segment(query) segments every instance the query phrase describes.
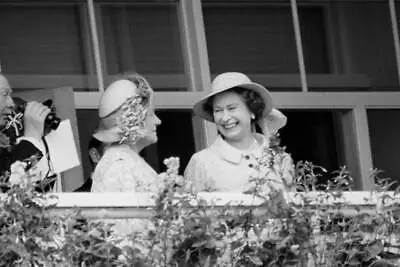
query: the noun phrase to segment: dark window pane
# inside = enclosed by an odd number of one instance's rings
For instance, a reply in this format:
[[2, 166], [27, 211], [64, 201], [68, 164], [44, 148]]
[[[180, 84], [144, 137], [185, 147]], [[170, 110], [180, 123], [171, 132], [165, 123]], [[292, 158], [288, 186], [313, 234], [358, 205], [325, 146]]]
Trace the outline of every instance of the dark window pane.
[[383, 171], [383, 176], [392, 178], [395, 181], [400, 182], [400, 166], [399, 162], [400, 156], [400, 143], [399, 139], [400, 133], [400, 124], [398, 123], [400, 120], [400, 110], [376, 110], [370, 109], [367, 111], [368, 117], [369, 129], [371, 146], [372, 156], [374, 167]]
[[[316, 73], [310, 70], [309, 65], [315, 66], [316, 61], [322, 60], [329, 61], [329, 73], [335, 74], [334, 78], [337, 79], [339, 84], [341, 79], [340, 75], [346, 76], [351, 75], [360, 80], [366, 80], [368, 83], [360, 83], [358, 87], [354, 82], [347, 86], [343, 84], [338, 88], [332, 87], [330, 88], [322, 86], [311, 86], [310, 90], [321, 91], [395, 91], [399, 90], [394, 44], [388, 1], [375, 0], [355, 1], [328, 1], [322, 0], [318, 1], [298, 0], [299, 5], [305, 3], [309, 5], [318, 5], [324, 8], [325, 18], [320, 20], [320, 25], [313, 25], [301, 24], [302, 35], [307, 39], [309, 34], [317, 28], [321, 28], [320, 32], [326, 40], [328, 52], [326, 58], [319, 58], [312, 54], [313, 51], [305, 52], [305, 65], [309, 73]], [[306, 51], [312, 47], [319, 48], [316, 46], [308, 46], [306, 41], [304, 49]], [[300, 12], [301, 23], [303, 19]]]
[[299, 21], [301, 29], [301, 35], [302, 39], [304, 60], [307, 74], [330, 73], [329, 64], [326, 43], [326, 35], [324, 9], [321, 7], [317, 7], [299, 6]]
[[235, 5], [218, 5], [211, 2], [203, 5], [204, 19], [209, 59], [211, 72], [215, 74], [227, 71], [239, 71], [247, 73], [298, 73], [298, 65], [297, 56], [291, 11], [289, 5], [284, 6], [268, 5], [243, 4]]
[[98, 114], [97, 109], [77, 109], [76, 111], [78, 127], [79, 135], [79, 139], [82, 159], [82, 163], [84, 174], [85, 179], [89, 178], [93, 169], [89, 160], [88, 149], [89, 143], [91, 139], [91, 136], [98, 125]]
[[138, 4], [101, 5], [101, 13], [104, 31], [104, 39], [106, 51], [107, 69], [109, 74], [115, 74], [128, 71], [136, 71], [143, 74], [181, 74], [184, 72], [183, 61], [176, 3], [164, 4], [146, 4], [142, 3]]
[[[334, 112], [328, 111], [313, 111], [285, 110], [284, 112], [288, 119], [287, 125], [280, 131], [281, 141], [282, 145], [287, 146], [287, 152], [291, 154], [294, 161], [310, 161], [314, 164], [325, 168], [330, 172], [337, 170], [342, 163], [339, 154], [338, 148], [339, 142], [336, 134]], [[320, 183], [325, 183], [330, 176], [331, 175], [325, 175], [321, 178]]]
[[86, 73], [82, 39], [79, 5], [57, 6], [12, 6], [0, 5], [0, 58], [3, 72], [11, 74], [82, 74]]
[[146, 159], [158, 172], [165, 171], [165, 167], [163, 163], [164, 159], [168, 158], [172, 156], [180, 158], [180, 173], [183, 174], [183, 171], [195, 150], [194, 138], [192, 122], [192, 115], [191, 110], [158, 110], [157, 114], [163, 123], [157, 129], [159, 139], [157, 143], [144, 149], [143, 154]]

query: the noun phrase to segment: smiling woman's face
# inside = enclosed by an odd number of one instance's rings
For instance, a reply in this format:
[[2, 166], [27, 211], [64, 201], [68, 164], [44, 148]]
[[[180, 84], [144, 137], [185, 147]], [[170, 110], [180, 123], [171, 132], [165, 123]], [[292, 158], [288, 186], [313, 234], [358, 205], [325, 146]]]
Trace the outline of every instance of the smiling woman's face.
[[216, 95], [213, 100], [213, 118], [219, 132], [222, 134], [226, 141], [240, 141], [252, 134], [251, 127], [251, 116], [252, 114], [242, 98], [238, 93], [232, 91], [228, 91], [223, 93]]
[[0, 126], [4, 125], [6, 116], [10, 113], [12, 108], [14, 107], [14, 103], [11, 97], [11, 93], [12, 91], [10, 86], [6, 78], [2, 75], [0, 75]]

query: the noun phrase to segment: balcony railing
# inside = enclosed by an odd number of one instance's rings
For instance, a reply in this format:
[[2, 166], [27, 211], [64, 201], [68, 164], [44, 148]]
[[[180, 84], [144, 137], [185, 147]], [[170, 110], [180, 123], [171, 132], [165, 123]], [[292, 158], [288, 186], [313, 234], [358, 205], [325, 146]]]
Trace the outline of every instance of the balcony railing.
[[[56, 204], [53, 210], [58, 213], [62, 213], [77, 208], [81, 209], [82, 214], [91, 218], [146, 218], [152, 216], [152, 208], [155, 204], [154, 198], [148, 193], [61, 193], [55, 194], [54, 204]], [[391, 205], [400, 205], [400, 195], [396, 195], [393, 191], [385, 192], [351, 191], [353, 192], [344, 192], [335, 195], [322, 192], [296, 193], [292, 192], [283, 194], [286, 201], [298, 206], [304, 206], [310, 209], [340, 209], [343, 214], [353, 215], [361, 212], [366, 213], [376, 213], [382, 208]], [[198, 196], [207, 202], [211, 209], [228, 206], [231, 208], [238, 209], [245, 209], [251, 207], [256, 207], [264, 201], [247, 194], [217, 192], [219, 193], [199, 193]]]

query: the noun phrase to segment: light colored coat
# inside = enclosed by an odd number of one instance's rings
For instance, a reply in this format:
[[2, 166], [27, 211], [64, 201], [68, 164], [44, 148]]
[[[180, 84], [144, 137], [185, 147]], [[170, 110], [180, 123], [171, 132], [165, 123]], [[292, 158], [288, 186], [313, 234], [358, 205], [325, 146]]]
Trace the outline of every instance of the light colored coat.
[[[92, 177], [93, 181], [91, 192], [146, 192], [157, 193], [157, 174], [153, 168], [138, 154], [126, 144], [112, 146], [108, 148], [97, 165]], [[148, 227], [152, 227], [150, 221], [142, 219], [101, 219], [102, 222], [114, 224], [112, 228], [113, 234], [118, 238], [123, 238], [119, 245], [121, 248], [125, 245], [132, 246], [131, 241], [127, 236], [132, 233], [145, 232]]]
[[288, 184], [292, 183], [294, 172], [294, 167], [293, 162], [289, 154], [284, 153], [282, 157], [274, 163], [272, 168], [261, 167], [258, 160], [262, 155], [263, 150], [269, 144], [264, 136], [257, 134], [257, 138], [261, 144], [260, 148], [250, 151], [245, 151], [235, 148], [225, 141], [219, 136], [211, 146], [194, 154], [188, 164], [185, 171], [185, 178], [191, 180], [195, 191], [215, 191], [243, 193], [249, 189], [251, 185], [249, 181], [250, 177], [257, 175], [264, 175], [275, 189], [285, 189], [283, 179]]
[[156, 192], [157, 188], [157, 174], [154, 169], [146, 163], [144, 159], [126, 144], [122, 144], [120, 145], [115, 145], [107, 148], [105, 152], [92, 175], [93, 183], [91, 191], [94, 192]]

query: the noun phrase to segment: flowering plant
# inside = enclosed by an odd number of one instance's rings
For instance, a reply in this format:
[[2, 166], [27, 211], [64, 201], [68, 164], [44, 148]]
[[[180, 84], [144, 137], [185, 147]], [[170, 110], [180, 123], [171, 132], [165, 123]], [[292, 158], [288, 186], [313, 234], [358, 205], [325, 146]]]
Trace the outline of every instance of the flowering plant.
[[52, 208], [56, 202], [52, 195], [40, 193], [37, 189], [38, 185], [34, 181], [35, 176], [25, 170], [27, 164], [23, 162], [17, 162], [12, 165], [8, 181], [8, 191], [0, 197], [0, 266], [105, 266], [125, 266], [122, 264], [135, 262], [121, 261], [119, 257], [123, 254], [112, 238], [111, 224], [91, 221], [81, 215], [79, 210], [72, 211], [63, 217], [52, 212]]
[[[179, 159], [171, 158], [164, 161], [168, 170], [160, 175], [161, 186], [155, 196], [154, 215], [147, 220], [152, 226], [146, 230], [119, 238], [115, 237], [112, 224], [86, 218], [77, 209], [64, 216], [55, 214], [48, 200], [52, 196], [37, 192], [30, 173], [25, 171], [26, 165], [20, 162], [13, 164], [14, 177], [9, 177], [9, 190], [1, 196], [0, 207], [0, 266], [221, 266], [396, 266], [400, 253], [396, 243], [400, 234], [399, 207], [395, 204], [377, 206], [376, 212], [369, 213], [359, 212], [352, 216], [346, 216], [344, 204], [336, 204], [327, 208], [315, 208], [306, 194], [297, 193], [302, 202], [290, 202], [282, 191], [271, 190], [267, 196], [261, 192], [263, 179], [253, 181], [260, 184], [250, 194], [261, 201], [256, 205], [235, 207], [208, 202], [199, 194], [192, 192], [190, 182], [178, 174]], [[344, 192], [351, 189], [352, 179], [346, 168], [342, 168], [339, 172], [335, 172], [321, 195], [323, 199], [339, 199]], [[297, 187], [303, 191], [309, 192], [315, 190], [320, 167], [307, 162], [298, 162], [295, 170]], [[386, 192], [391, 184], [386, 178], [381, 179], [379, 173], [375, 171], [371, 177], [376, 183], [376, 191]], [[394, 197], [383, 192], [381, 199], [387, 202]], [[123, 243], [122, 238], [131, 241]]]

